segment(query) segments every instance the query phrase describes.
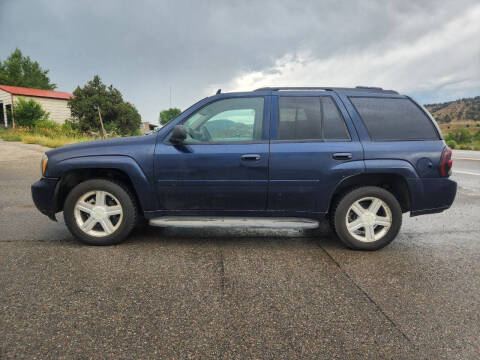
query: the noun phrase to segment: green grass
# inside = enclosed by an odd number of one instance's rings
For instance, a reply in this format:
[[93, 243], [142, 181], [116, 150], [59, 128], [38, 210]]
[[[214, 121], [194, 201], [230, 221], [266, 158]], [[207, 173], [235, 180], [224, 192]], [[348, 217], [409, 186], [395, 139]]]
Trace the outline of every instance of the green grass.
[[9, 131], [5, 130], [1, 129], [3, 130], [0, 130], [0, 138], [1, 138], [6, 141], [21, 141], [21, 135], [16, 132]]
[[26, 128], [6, 129], [0, 129], [0, 138], [6, 141], [20, 141], [27, 144], [37, 144], [48, 147], [54, 148], [70, 144], [94, 140], [98, 139], [98, 138], [77, 133], [71, 130], [65, 131], [59, 127], [54, 129], [50, 128], [36, 128], [30, 129]]
[[470, 143], [466, 143], [458, 144], [458, 145], [457, 149], [466, 150], [480, 150], [480, 140], [475, 140]]

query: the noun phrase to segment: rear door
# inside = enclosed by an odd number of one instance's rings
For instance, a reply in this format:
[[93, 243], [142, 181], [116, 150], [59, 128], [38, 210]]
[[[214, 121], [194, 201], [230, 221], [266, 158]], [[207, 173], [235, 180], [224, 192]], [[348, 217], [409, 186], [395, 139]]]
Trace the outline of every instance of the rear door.
[[288, 213], [293, 215], [322, 214], [327, 211], [331, 195], [337, 184], [347, 177], [364, 171], [363, 158], [363, 150], [348, 114], [336, 95], [331, 92], [285, 92], [279, 92], [279, 95], [272, 98], [272, 119], [270, 149], [268, 210], [275, 213]]

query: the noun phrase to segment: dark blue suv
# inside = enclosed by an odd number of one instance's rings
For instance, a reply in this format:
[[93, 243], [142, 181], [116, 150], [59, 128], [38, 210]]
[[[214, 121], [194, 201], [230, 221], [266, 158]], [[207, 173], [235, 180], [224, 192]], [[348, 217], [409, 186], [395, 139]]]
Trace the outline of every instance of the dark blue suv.
[[236, 226], [263, 227], [267, 226], [309, 228], [318, 226], [318, 222], [326, 217], [339, 238], [351, 249], [377, 250], [393, 241], [401, 226], [402, 213], [410, 212], [410, 216], [440, 212], [450, 207], [456, 195], [456, 183], [448, 179], [451, 172], [452, 152], [448, 149], [434, 120], [426, 110], [410, 98], [394, 91], [368, 87], [346, 88], [326, 88], [262, 88], [250, 92], [217, 94], [199, 101], [158, 131], [146, 136], [113, 139], [72, 145], [48, 151], [42, 160], [42, 178], [32, 186], [33, 200], [40, 211], [54, 219], [57, 212], [63, 211], [66, 224], [74, 236], [84, 243], [99, 245], [115, 244], [125, 239], [137, 222], [145, 220], [156, 226]]

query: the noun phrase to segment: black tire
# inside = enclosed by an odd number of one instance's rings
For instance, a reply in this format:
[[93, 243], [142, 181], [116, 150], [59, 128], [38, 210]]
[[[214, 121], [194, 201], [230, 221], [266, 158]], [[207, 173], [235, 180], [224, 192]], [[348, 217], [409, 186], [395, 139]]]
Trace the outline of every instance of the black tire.
[[[67, 196], [64, 206], [64, 216], [65, 222], [70, 232], [81, 242], [90, 245], [113, 245], [122, 242], [129, 235], [136, 223], [137, 214], [137, 210], [134, 196], [130, 192], [122, 183], [104, 179], [91, 179], [83, 182], [74, 187]], [[118, 201], [123, 212], [120, 223], [116, 229], [111, 234], [99, 237], [89, 235], [80, 228], [75, 217], [75, 205], [80, 198], [91, 191], [105, 191], [113, 195]]]
[[[377, 250], [384, 247], [394, 240], [400, 230], [402, 222], [402, 210], [398, 201], [394, 195], [383, 188], [374, 186], [366, 186], [353, 189], [337, 200], [332, 209], [331, 224], [334, 230], [342, 242], [349, 248], [357, 250]], [[386, 203], [391, 212], [391, 224], [384, 236], [377, 240], [368, 242], [358, 240], [347, 230], [347, 212], [352, 205], [358, 200], [371, 197], [379, 199]]]

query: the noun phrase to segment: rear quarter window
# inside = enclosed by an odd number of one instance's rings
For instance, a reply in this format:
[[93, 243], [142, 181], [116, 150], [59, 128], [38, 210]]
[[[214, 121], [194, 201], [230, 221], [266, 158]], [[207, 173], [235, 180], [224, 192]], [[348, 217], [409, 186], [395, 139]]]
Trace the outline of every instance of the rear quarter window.
[[372, 140], [377, 141], [439, 140], [439, 136], [430, 118], [413, 102], [409, 99], [394, 98], [362, 97], [351, 97], [350, 100], [356, 109], [363, 121]]

